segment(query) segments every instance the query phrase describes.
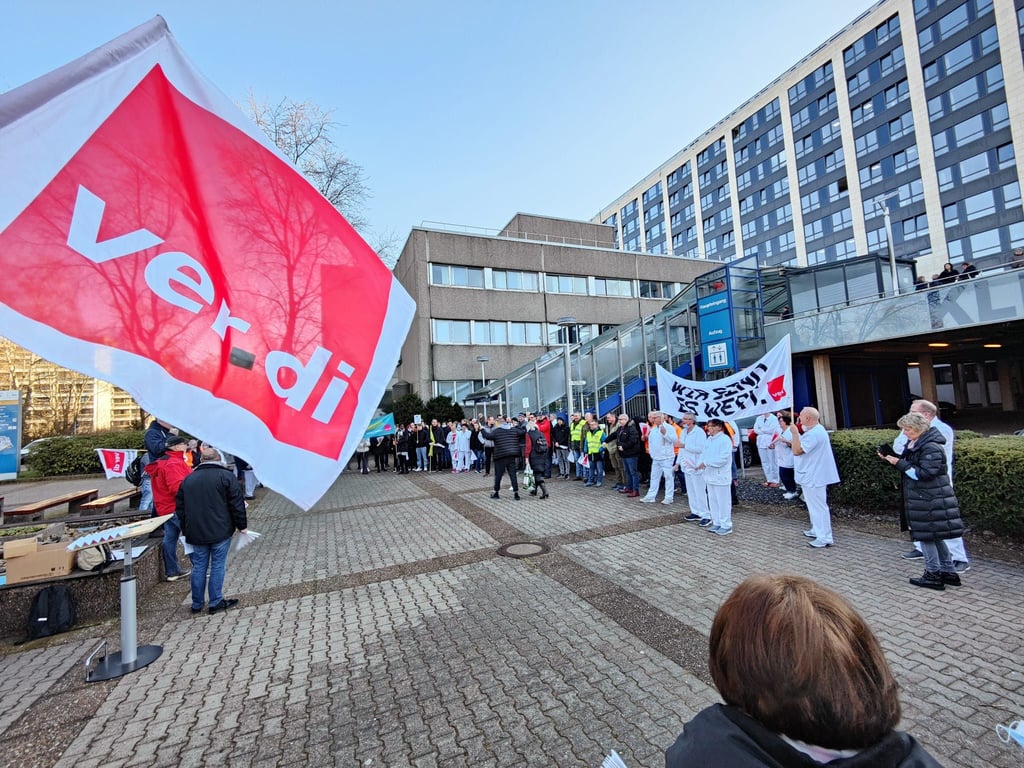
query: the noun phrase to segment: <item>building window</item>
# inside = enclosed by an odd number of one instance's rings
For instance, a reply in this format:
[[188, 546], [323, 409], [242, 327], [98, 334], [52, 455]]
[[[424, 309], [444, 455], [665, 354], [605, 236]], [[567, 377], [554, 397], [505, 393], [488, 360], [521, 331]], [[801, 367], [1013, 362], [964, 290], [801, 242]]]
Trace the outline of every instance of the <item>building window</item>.
[[433, 322], [434, 338], [434, 343], [443, 344], [470, 344], [470, 322], [466, 320], [447, 320], [434, 318]]
[[508, 343], [507, 324], [502, 321], [474, 321], [472, 335], [474, 344], [487, 344], [504, 345]]
[[633, 296], [632, 281], [624, 279], [598, 278], [594, 278], [595, 294], [601, 296], [610, 296], [629, 297]]
[[492, 281], [494, 289], [499, 290], [509, 290], [537, 292], [539, 284], [537, 273], [531, 272], [500, 270], [492, 270]]
[[582, 276], [548, 274], [545, 277], [545, 291], [549, 293], [586, 295], [588, 293], [587, 288], [587, 278]]
[[461, 287], [484, 288], [484, 269], [457, 265], [431, 264], [431, 281], [433, 285]]
[[511, 322], [509, 325], [509, 343], [513, 345], [538, 345], [542, 343], [542, 324], [537, 322]]

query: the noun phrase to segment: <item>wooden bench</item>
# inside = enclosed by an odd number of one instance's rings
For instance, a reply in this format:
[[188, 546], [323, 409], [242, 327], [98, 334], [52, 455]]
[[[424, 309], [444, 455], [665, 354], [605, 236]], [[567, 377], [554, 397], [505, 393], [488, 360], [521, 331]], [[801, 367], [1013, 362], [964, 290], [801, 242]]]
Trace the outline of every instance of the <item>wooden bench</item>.
[[107, 496], [88, 501], [80, 505], [80, 511], [98, 514], [104, 514], [113, 512], [115, 504], [125, 499], [129, 499], [129, 509], [137, 509], [141, 500], [142, 493], [141, 489], [134, 486]]
[[[98, 497], [98, 489], [90, 489], [88, 490], [68, 493], [60, 496], [9, 509], [3, 512], [3, 518], [8, 519], [14, 517], [28, 517], [29, 521], [79, 514], [83, 503], [94, 500]], [[67, 513], [62, 512], [55, 514], [47, 515], [47, 511], [67, 503]]]

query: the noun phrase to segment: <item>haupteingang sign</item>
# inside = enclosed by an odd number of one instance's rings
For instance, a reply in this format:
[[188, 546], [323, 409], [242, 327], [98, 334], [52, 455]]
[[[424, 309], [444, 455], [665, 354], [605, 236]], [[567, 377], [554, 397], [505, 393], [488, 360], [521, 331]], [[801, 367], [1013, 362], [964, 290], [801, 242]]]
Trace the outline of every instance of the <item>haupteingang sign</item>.
[[700, 421], [714, 418], [734, 420], [792, 407], [792, 381], [790, 339], [787, 335], [754, 364], [726, 378], [702, 382], [677, 377], [659, 365], [657, 369], [657, 379], [660, 410], [679, 417], [686, 412], [695, 413]]
[[263, 483], [308, 509], [334, 481], [361, 438], [392, 375], [414, 312], [414, 303], [389, 270], [349, 224], [227, 97], [195, 71], [159, 16], [84, 57], [0, 97], [0, 272], [0, 326], [5, 336], [56, 363], [123, 387], [150, 413], [250, 462]]

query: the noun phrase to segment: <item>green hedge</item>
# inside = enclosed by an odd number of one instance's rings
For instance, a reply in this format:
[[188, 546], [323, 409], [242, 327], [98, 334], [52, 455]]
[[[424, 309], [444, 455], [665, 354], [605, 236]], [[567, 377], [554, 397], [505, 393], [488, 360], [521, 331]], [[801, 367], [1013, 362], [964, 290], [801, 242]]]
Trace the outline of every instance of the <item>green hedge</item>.
[[[954, 458], [954, 486], [965, 524], [976, 530], [987, 530], [1006, 535], [1024, 535], [1024, 513], [1021, 509], [1021, 501], [1024, 497], [1024, 476], [1020, 469], [1024, 464], [1024, 437], [1007, 436], [985, 437], [968, 430], [957, 431]], [[901, 502], [900, 476], [897, 471], [877, 457], [875, 450], [880, 443], [891, 444], [897, 434], [895, 430], [857, 429], [837, 432], [832, 435], [832, 443], [842, 482], [829, 488], [830, 502], [842, 507], [898, 514]]]
[[25, 461], [27, 467], [44, 476], [91, 474], [103, 472], [95, 448], [117, 448], [140, 449], [144, 446], [144, 430], [118, 431], [97, 433], [65, 438], [57, 437], [34, 448]]

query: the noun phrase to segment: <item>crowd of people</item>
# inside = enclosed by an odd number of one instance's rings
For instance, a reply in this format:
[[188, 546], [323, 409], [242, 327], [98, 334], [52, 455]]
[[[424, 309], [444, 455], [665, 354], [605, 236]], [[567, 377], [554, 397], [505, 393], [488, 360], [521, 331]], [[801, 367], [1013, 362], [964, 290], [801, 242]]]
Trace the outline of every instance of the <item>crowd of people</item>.
[[[492, 498], [500, 499], [505, 475], [513, 500], [520, 500], [520, 473], [528, 467], [533, 479], [530, 494], [549, 499], [548, 480], [579, 481], [584, 488], [606, 488], [645, 503], [673, 504], [677, 493], [686, 495], [690, 512], [682, 518], [720, 537], [734, 532], [732, 511], [737, 502], [737, 469], [742, 436], [736, 423], [713, 418], [700, 425], [695, 413], [684, 413], [680, 419], [655, 410], [640, 422], [627, 414], [553, 413], [483, 416], [448, 422], [412, 423], [398, 429], [394, 436], [365, 441], [357, 453], [360, 472], [369, 473], [369, 457], [373, 456], [375, 471], [415, 472], [476, 472], [494, 478]], [[935, 404], [915, 399], [888, 456], [879, 455], [904, 473], [904, 490], [933, 481], [945, 500], [925, 510], [908, 500], [903, 520], [917, 546], [902, 557], [925, 560], [925, 575], [911, 583], [934, 589], [959, 584], [959, 575], [971, 567], [961, 538], [962, 526], [952, 486], [953, 430], [939, 419]], [[815, 407], [804, 407], [796, 417], [789, 411], [760, 413], [748, 435], [757, 448], [764, 474], [764, 487], [779, 490], [781, 500], [801, 500], [807, 507], [810, 527], [803, 532], [811, 548], [826, 549], [835, 545], [826, 487], [841, 482], [830, 439]], [[946, 489], [932, 465], [921, 466], [921, 454], [934, 464], [935, 446], [943, 446]]]

